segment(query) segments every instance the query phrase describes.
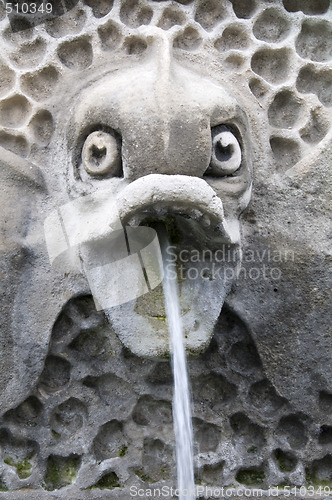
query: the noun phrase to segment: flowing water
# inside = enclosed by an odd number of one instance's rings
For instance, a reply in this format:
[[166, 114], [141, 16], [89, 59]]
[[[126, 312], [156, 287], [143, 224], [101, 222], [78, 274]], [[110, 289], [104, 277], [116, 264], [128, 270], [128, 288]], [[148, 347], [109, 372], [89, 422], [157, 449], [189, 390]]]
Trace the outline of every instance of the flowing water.
[[167, 260], [167, 254], [166, 250], [169, 245], [166, 229], [163, 227], [158, 229], [158, 234], [161, 246], [164, 269], [164, 276], [163, 285], [165, 300], [165, 306], [170, 338], [172, 357], [172, 363], [174, 382], [173, 405], [173, 415], [176, 444], [177, 477], [180, 500], [196, 500], [195, 490], [193, 460], [193, 435], [191, 415], [191, 406], [189, 385], [185, 350], [179, 303], [178, 289], [176, 275], [176, 264]]

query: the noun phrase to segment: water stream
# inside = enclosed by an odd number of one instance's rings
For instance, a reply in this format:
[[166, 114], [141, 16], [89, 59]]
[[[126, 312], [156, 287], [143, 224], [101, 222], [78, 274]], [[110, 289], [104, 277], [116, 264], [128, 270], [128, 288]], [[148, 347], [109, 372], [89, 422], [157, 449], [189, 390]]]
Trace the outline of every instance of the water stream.
[[165, 306], [170, 338], [172, 358], [172, 365], [174, 382], [173, 403], [173, 415], [176, 446], [177, 476], [178, 487], [180, 495], [180, 500], [196, 500], [195, 490], [193, 460], [193, 433], [191, 415], [191, 406], [189, 384], [186, 357], [180, 311], [178, 289], [176, 275], [176, 264], [167, 260], [167, 254], [166, 250], [169, 245], [166, 229], [164, 226], [158, 229], [158, 234], [162, 252], [164, 271], [164, 276], [163, 285], [165, 300]]

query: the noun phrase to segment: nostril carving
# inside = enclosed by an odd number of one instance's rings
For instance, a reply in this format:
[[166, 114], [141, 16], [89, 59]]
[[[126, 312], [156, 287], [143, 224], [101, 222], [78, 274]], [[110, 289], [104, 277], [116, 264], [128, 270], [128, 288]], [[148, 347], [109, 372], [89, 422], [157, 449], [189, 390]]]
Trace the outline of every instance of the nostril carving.
[[116, 138], [112, 134], [101, 131], [95, 131], [90, 134], [85, 141], [82, 152], [82, 162], [85, 169], [91, 176], [121, 176], [121, 157]]

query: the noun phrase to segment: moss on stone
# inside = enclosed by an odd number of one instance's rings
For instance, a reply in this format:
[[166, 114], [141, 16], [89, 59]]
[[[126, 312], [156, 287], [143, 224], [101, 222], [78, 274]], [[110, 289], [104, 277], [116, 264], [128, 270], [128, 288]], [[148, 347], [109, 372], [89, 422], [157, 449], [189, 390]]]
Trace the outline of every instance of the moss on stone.
[[135, 471], [135, 474], [144, 482], [153, 482], [150, 477], [150, 476], [147, 475], [143, 469], [139, 469]]
[[249, 486], [255, 486], [262, 485], [264, 482], [265, 478], [265, 474], [263, 470], [259, 469], [242, 469], [237, 473], [236, 478], [236, 480], [240, 483]]
[[327, 479], [321, 479], [317, 478], [315, 473], [312, 471], [308, 469], [306, 469], [306, 476], [305, 474], [306, 481], [309, 486], [314, 486], [315, 488], [316, 489], [320, 487], [325, 488], [323, 487], [328, 487], [332, 490], [332, 474], [331, 476], [331, 480]]
[[17, 472], [18, 475], [20, 479], [24, 479], [28, 478], [31, 474], [32, 466], [30, 462], [26, 459], [21, 462], [16, 462], [15, 465]]
[[72, 455], [68, 457], [54, 456], [50, 456], [47, 461], [47, 468], [43, 486], [46, 490], [50, 491], [64, 487], [74, 482], [76, 478], [78, 469], [80, 462], [80, 458], [76, 455]]
[[128, 449], [128, 446], [124, 445], [120, 448], [120, 449], [118, 453], [118, 456], [121, 457], [125, 456], [126, 453]]
[[31, 474], [32, 466], [28, 459], [27, 458], [22, 461], [19, 461], [15, 462], [11, 457], [7, 457], [4, 459], [4, 463], [8, 465], [16, 468], [17, 475], [18, 475], [20, 479], [24, 479], [28, 478]]
[[155, 319], [157, 319], [161, 321], [166, 322], [166, 316], [160, 315], [151, 315], [149, 316]]
[[295, 469], [294, 468], [296, 464], [297, 459], [279, 449], [277, 449], [274, 454], [280, 470], [283, 472], [290, 472]]
[[291, 486], [286, 482], [282, 482], [284, 483], [281, 483], [277, 485], [278, 489], [284, 489], [286, 485], [287, 486]]
[[98, 482], [93, 485], [88, 489], [96, 489], [94, 488], [103, 489], [113, 489], [119, 487], [121, 487], [118, 476], [117, 476], [115, 472], [109, 472], [101, 477]]

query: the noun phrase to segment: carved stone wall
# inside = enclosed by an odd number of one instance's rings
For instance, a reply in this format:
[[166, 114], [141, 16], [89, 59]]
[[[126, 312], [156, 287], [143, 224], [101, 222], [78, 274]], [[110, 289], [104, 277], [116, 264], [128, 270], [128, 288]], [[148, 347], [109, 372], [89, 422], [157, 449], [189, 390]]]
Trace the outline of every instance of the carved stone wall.
[[[149, 199], [154, 217], [165, 218], [170, 212], [185, 249], [202, 248], [203, 228], [210, 242], [215, 217], [222, 228], [222, 243], [236, 247], [238, 278], [223, 284], [223, 291], [198, 280], [182, 279], [180, 300], [187, 315], [187, 343], [192, 387], [196, 485], [260, 488], [291, 486], [332, 489], [331, 186], [331, 117], [332, 91], [331, 8], [329, 0], [159, 0], [79, 0], [63, 15], [37, 24], [25, 15], [7, 19], [4, 2], [0, 2], [1, 55], [0, 62], [1, 263], [0, 378], [0, 498], [19, 498], [130, 498], [130, 488], [176, 486], [172, 413], [172, 377], [167, 355], [167, 338], [161, 287], [112, 312], [97, 311], [86, 276], [74, 270], [51, 267], [45, 242], [44, 221], [53, 211], [77, 198], [111, 188], [123, 210], [123, 220], [139, 223], [149, 210], [139, 204]], [[95, 133], [111, 134], [121, 158], [104, 175], [85, 167], [90, 157], [82, 154], [87, 140]], [[231, 131], [241, 148], [240, 169], [228, 172], [210, 163], [216, 131]], [[202, 179], [215, 191], [209, 206], [206, 200], [211, 193], [207, 187], [200, 191]], [[159, 175], [167, 178], [151, 202]], [[184, 214], [194, 225], [181, 227], [179, 220]], [[219, 212], [210, 208], [217, 199], [223, 202]], [[140, 181], [149, 178], [144, 191]], [[156, 331], [161, 344], [153, 340]]]

